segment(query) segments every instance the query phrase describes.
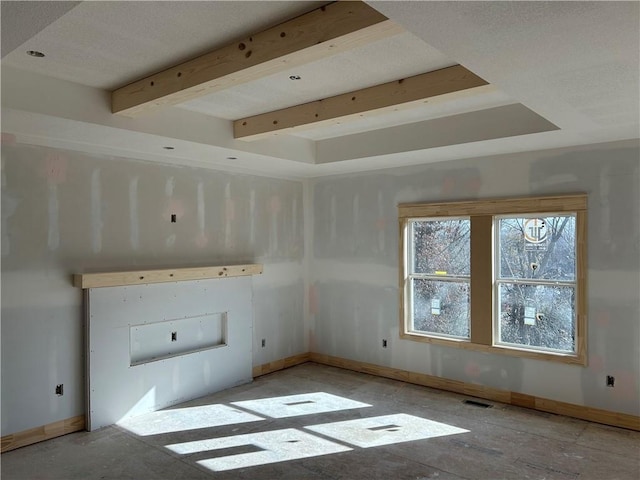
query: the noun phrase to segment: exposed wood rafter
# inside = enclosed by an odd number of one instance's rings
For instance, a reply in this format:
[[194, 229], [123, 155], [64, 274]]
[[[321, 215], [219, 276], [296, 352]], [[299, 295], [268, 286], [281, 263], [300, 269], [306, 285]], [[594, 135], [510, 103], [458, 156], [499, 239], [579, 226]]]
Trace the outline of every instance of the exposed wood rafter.
[[327, 98], [312, 102], [237, 120], [234, 123], [234, 137], [248, 140], [252, 140], [275, 134], [280, 130], [311, 125], [325, 125], [339, 123], [350, 117], [361, 117], [401, 108], [409, 108], [430, 98], [488, 85], [487, 82], [460, 65], [450, 67]]
[[371, 7], [361, 1], [342, 1], [332, 3], [229, 45], [112, 91], [112, 112], [132, 117], [164, 106], [177, 104], [224, 89], [330, 56], [402, 32], [402, 28], [395, 24]]

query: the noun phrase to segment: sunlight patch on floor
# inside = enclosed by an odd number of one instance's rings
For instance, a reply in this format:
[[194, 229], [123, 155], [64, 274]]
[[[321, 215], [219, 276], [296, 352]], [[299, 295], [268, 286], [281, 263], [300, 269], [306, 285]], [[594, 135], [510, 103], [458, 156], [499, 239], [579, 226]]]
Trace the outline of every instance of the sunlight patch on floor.
[[353, 449], [295, 429], [286, 429], [196, 441], [170, 445], [166, 447], [173, 452], [184, 455], [243, 446], [257, 446], [257, 451], [201, 460], [197, 463], [211, 470], [218, 471], [229, 470], [330, 454], [349, 451]]
[[[199, 455], [194, 459], [197, 464], [214, 471], [224, 471], [337, 453], [354, 450], [346, 445], [367, 448], [470, 432], [464, 429], [414, 416], [402, 413], [306, 426], [302, 427], [325, 438], [294, 428], [220, 437], [166, 445], [167, 449], [179, 455]], [[208, 426], [215, 426], [259, 420], [263, 418], [222, 405], [207, 406], [156, 412], [157, 416], [146, 415], [129, 422], [127, 428], [141, 435], [183, 430]], [[275, 418], [282, 418], [370, 407], [372, 405], [322, 392], [302, 394], [244, 401], [232, 402], [235, 406]], [[181, 415], [188, 415], [182, 420]]]
[[140, 436], [155, 435], [190, 430], [223, 426], [265, 420], [262, 417], [221, 404], [199, 406], [157, 411], [120, 421], [116, 424]]
[[371, 407], [371, 405], [346, 398], [322, 392], [316, 392], [303, 394], [268, 398], [255, 400], [232, 402], [232, 404], [273, 418], [283, 418], [351, 409], [369, 407]]
[[404, 442], [420, 440], [468, 432], [467, 430], [445, 424], [406, 414], [389, 415], [308, 426], [303, 428], [343, 442], [363, 448], [367, 448]]

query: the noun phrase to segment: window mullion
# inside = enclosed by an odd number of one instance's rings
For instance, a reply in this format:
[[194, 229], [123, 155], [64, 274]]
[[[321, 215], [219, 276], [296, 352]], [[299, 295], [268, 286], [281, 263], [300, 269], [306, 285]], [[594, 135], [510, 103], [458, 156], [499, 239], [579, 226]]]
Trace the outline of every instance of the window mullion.
[[492, 327], [493, 295], [492, 291], [493, 273], [492, 233], [493, 227], [493, 217], [489, 215], [471, 216], [471, 342], [484, 345], [492, 345], [493, 340]]

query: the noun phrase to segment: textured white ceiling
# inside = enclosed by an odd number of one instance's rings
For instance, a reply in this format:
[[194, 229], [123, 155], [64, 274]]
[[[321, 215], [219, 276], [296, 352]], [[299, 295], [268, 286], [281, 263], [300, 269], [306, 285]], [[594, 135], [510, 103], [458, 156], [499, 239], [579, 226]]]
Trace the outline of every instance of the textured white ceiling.
[[0, 8], [2, 38], [1, 49], [3, 57], [21, 45], [35, 34], [79, 4], [80, 1], [1, 1]]
[[[183, 61], [215, 49], [242, 37], [270, 27], [327, 3], [314, 1], [91, 1], [85, 1], [29, 39], [19, 48], [3, 58], [2, 64], [98, 88], [113, 89]], [[19, 36], [22, 28], [46, 13], [34, 6], [31, 17], [23, 16], [19, 24], [3, 20], [2, 40]], [[37, 50], [45, 53], [47, 57], [39, 59], [27, 56], [26, 50]], [[46, 2], [19, 2], [28, 5]]]
[[640, 2], [569, 2], [555, 1], [517, 2], [406, 2], [382, 1], [370, 3], [377, 9], [444, 53], [451, 56], [483, 78], [563, 128], [592, 128], [607, 127], [626, 128], [630, 134], [637, 134], [640, 123], [639, 55], [640, 35]]

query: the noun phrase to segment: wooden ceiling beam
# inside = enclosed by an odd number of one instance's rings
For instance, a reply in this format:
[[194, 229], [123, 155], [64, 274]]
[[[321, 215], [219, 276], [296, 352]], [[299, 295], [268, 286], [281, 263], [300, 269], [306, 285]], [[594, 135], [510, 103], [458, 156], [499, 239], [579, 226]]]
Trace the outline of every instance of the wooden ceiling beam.
[[456, 65], [434, 71], [315, 101], [241, 119], [234, 121], [234, 137], [247, 140], [253, 140], [267, 137], [285, 129], [315, 125], [337, 124], [351, 117], [357, 118], [401, 108], [410, 108], [417, 103], [424, 103], [427, 99], [441, 95], [450, 94], [488, 85], [486, 81], [460, 65]]
[[339, 1], [327, 5], [214, 51], [119, 88], [112, 92], [112, 112], [126, 116], [134, 117], [161, 107], [185, 102], [214, 92], [276, 73], [287, 71], [294, 67], [314, 61], [403, 32], [402, 28], [362, 1]]

